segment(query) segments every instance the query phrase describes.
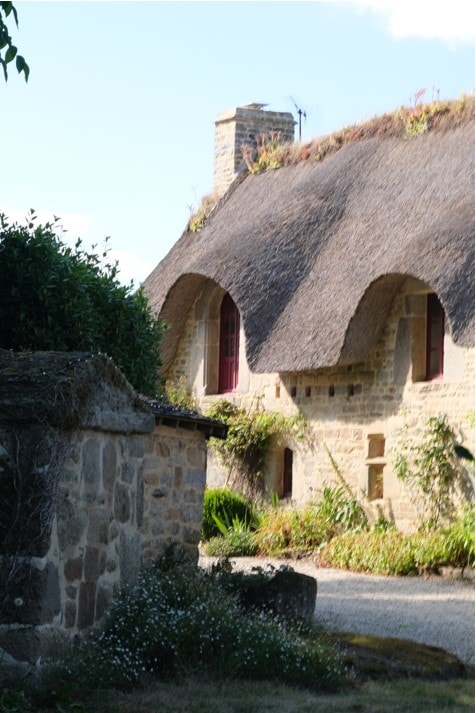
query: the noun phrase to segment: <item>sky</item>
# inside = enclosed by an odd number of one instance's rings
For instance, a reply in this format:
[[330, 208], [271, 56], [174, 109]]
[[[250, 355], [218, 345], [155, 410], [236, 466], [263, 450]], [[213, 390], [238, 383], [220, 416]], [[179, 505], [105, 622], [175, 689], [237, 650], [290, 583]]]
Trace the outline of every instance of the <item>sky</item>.
[[448, 99], [474, 93], [475, 2], [426, 0], [275, 1], [115, 1], [15, 0], [20, 28], [9, 25], [13, 40], [31, 68], [28, 83], [11, 67], [7, 83], [0, 75], [0, 212], [20, 223], [32, 207], [42, 223], [58, 215], [64, 242], [74, 243], [79, 236], [88, 250], [94, 244], [102, 251], [107, 236], [110, 258], [119, 262], [119, 280], [139, 285], [176, 242], [203, 196], [213, 191], [214, 120], [224, 110], [254, 102], [265, 103], [268, 110], [292, 112], [297, 120], [296, 106], [307, 114], [301, 125], [303, 142], [411, 103], [422, 88], [425, 100]]

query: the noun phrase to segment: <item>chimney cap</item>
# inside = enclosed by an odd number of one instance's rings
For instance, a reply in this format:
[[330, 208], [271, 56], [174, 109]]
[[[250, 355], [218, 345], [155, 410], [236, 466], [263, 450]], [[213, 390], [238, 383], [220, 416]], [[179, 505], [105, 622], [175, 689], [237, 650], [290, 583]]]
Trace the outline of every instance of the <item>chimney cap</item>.
[[247, 104], [246, 104], [241, 107], [244, 108], [260, 110], [269, 105], [270, 104], [265, 103], [261, 103], [254, 102]]

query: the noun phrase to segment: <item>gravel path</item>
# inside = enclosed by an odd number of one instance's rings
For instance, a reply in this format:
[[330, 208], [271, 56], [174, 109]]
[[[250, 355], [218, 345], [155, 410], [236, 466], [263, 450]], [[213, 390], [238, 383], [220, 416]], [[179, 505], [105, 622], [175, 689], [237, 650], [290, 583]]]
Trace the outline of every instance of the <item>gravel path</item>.
[[[318, 568], [304, 560], [287, 560], [244, 558], [230, 558], [234, 568], [248, 571], [257, 566], [265, 568], [268, 563], [277, 568], [282, 564], [291, 566], [294, 570], [314, 577], [317, 581], [317, 594], [315, 614], [316, 622], [328, 629], [366, 633], [382, 636], [406, 639], [442, 648], [456, 655], [464, 662], [474, 665], [475, 637], [474, 582], [456, 581], [439, 577], [426, 578], [418, 577], [388, 577], [359, 574], [339, 570]], [[205, 567], [212, 562], [214, 558], [201, 557], [200, 564]]]

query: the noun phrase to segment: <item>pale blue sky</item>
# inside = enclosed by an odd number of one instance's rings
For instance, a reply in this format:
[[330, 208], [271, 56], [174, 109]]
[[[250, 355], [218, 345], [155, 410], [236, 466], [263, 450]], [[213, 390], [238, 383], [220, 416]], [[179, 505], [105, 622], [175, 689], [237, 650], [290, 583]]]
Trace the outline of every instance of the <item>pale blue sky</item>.
[[291, 96], [308, 115], [303, 127], [303, 141], [410, 103], [418, 89], [426, 88], [426, 98], [455, 98], [474, 91], [474, 3], [461, 0], [440, 3], [435, 0], [357, 0], [350, 2], [152, 2], [49, 2], [16, 0], [20, 26], [13, 38], [32, 69], [28, 85], [12, 68], [7, 85], [0, 79], [1, 170], [0, 175], [0, 209], [19, 221], [31, 206], [42, 216], [60, 215], [71, 239], [82, 237], [86, 246], [110, 236], [111, 253], [119, 259], [122, 279], [142, 281], [180, 236], [191, 211], [213, 187], [214, 119], [224, 110], [251, 102], [267, 103], [270, 109], [296, 113]]

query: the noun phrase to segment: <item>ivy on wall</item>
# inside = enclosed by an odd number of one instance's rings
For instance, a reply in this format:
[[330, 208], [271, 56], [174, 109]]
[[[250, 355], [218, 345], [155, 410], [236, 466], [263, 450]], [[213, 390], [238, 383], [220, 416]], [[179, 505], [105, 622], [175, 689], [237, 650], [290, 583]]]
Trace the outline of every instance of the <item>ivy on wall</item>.
[[285, 416], [273, 411], [266, 411], [261, 405], [258, 398], [258, 406], [247, 411], [224, 399], [215, 402], [207, 412], [207, 416], [228, 424], [228, 434], [225, 440], [211, 438], [209, 444], [229, 470], [227, 482], [232, 481], [234, 486], [246, 493], [253, 495], [262, 493], [264, 488], [264, 474], [266, 459], [272, 440], [278, 437], [302, 438], [305, 430], [305, 420], [302, 414], [291, 416]]

